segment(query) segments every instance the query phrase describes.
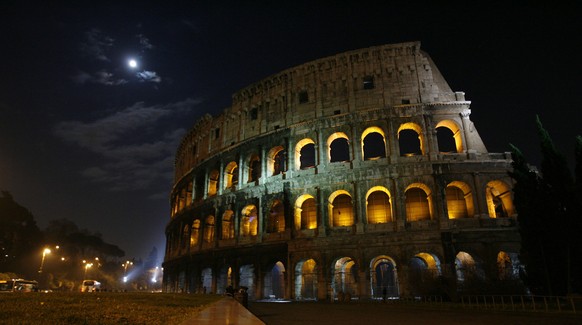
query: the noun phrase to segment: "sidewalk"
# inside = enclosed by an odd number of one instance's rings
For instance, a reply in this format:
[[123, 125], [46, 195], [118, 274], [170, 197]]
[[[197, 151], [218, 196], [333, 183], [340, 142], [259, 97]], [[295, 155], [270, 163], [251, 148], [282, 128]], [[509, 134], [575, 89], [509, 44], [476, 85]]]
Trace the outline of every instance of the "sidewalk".
[[248, 325], [264, 325], [265, 323], [260, 320], [233, 298], [226, 297], [212, 304], [204, 309], [198, 314], [182, 323], [182, 325], [199, 324], [225, 324]]

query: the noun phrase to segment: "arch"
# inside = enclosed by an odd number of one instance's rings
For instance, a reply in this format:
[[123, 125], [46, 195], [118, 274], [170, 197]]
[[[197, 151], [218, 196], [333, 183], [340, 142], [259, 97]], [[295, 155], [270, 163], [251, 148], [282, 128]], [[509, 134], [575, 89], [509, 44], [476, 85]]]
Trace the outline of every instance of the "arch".
[[282, 173], [286, 171], [286, 164], [285, 162], [286, 154], [285, 150], [283, 146], [276, 146], [269, 151], [267, 155], [267, 170], [269, 175], [274, 176]]
[[214, 239], [215, 225], [215, 220], [214, 216], [210, 215], [206, 217], [204, 228], [205, 226], [204, 233], [204, 241], [208, 243], [212, 243]]
[[317, 228], [317, 210], [315, 198], [309, 194], [304, 194], [299, 197], [295, 202], [294, 217], [294, 224], [296, 230], [303, 229], [313, 229]]
[[285, 280], [284, 276], [285, 272], [285, 267], [281, 261], [277, 261], [271, 269], [264, 275], [263, 284], [263, 297], [268, 298], [281, 299], [285, 297]]
[[213, 196], [217, 194], [219, 178], [219, 171], [215, 169], [211, 171], [209, 175], [208, 188], [208, 196]]
[[238, 164], [234, 161], [230, 161], [226, 166], [224, 172], [224, 180], [225, 188], [232, 188], [238, 184]]
[[471, 189], [469, 185], [463, 182], [457, 181], [453, 181], [447, 185], [445, 192], [448, 214], [448, 219], [454, 219], [465, 218], [474, 216], [474, 204], [473, 197]]
[[408, 222], [418, 221], [423, 220], [428, 220], [432, 219], [432, 198], [430, 189], [425, 184], [419, 183], [414, 183], [409, 185], [405, 191], [406, 213], [406, 217]]
[[317, 265], [314, 259], [308, 259], [306, 260], [302, 260], [296, 264], [295, 271], [295, 298], [298, 300], [315, 300], [317, 297], [317, 287], [318, 283], [317, 276]]
[[180, 247], [182, 251], [183, 251], [187, 250], [189, 242], [190, 232], [190, 225], [187, 224], [183, 226], [182, 232], [181, 243]]
[[[456, 122], [452, 120], [442, 120], [436, 125], [435, 129], [437, 132], [437, 140], [440, 153], [441, 152], [453, 152], [460, 153], [464, 150], [463, 146], [462, 137], [462, 133], [460, 128]], [[442, 132], [446, 129], [449, 132]]]
[[500, 180], [494, 180], [487, 183], [486, 190], [486, 199], [488, 210], [489, 216], [493, 218], [510, 217], [515, 215], [515, 212], [513, 202], [511, 195], [511, 188], [504, 182]]
[[408, 281], [414, 295], [429, 295], [433, 293], [435, 289], [439, 287], [437, 278], [441, 273], [441, 269], [440, 260], [435, 255], [427, 253], [421, 252], [412, 257], [409, 262], [409, 277]]
[[366, 128], [362, 134], [362, 155], [364, 160], [374, 160], [386, 157], [386, 144], [385, 133], [381, 128], [374, 126]]
[[348, 136], [342, 132], [336, 132], [329, 136], [327, 141], [329, 162], [341, 162], [350, 161], [349, 140]]
[[253, 182], [258, 181], [261, 175], [261, 171], [260, 160], [259, 156], [256, 154], [252, 154], [249, 159], [248, 162], [248, 182]]
[[380, 186], [376, 186], [369, 189], [366, 195], [367, 218], [367, 222], [372, 224], [392, 222], [392, 210], [389, 191], [384, 187]]
[[227, 210], [223, 213], [222, 218], [222, 239], [233, 239], [234, 237], [235, 228], [234, 221], [234, 211], [230, 210]]
[[211, 293], [212, 289], [212, 283], [213, 277], [211, 268], [204, 268], [201, 272], [201, 283], [202, 281], [203, 292]]
[[334, 297], [337, 297], [338, 301], [344, 301], [348, 300], [347, 297], [352, 297], [358, 294], [357, 286], [358, 272], [358, 268], [354, 260], [349, 257], [343, 257], [335, 260], [332, 266], [332, 277], [331, 286]]
[[328, 207], [330, 219], [330, 224], [332, 227], [351, 226], [354, 224], [354, 216], [352, 200], [351, 196], [348, 191], [343, 190], [339, 190], [332, 193], [329, 198], [328, 203]]
[[216, 293], [219, 294], [224, 294], [226, 290], [227, 287], [232, 286], [234, 285], [232, 277], [233, 274], [231, 266], [225, 265], [220, 270], [219, 275], [218, 273], [217, 284]]
[[269, 216], [267, 220], [267, 233], [277, 233], [285, 231], [285, 220], [284, 207], [283, 203], [279, 200], [274, 200], [269, 211]]
[[246, 265], [242, 265], [239, 269], [239, 287], [247, 287], [248, 299], [253, 301], [255, 297], [255, 267], [251, 263]]
[[410, 122], [401, 124], [398, 130], [398, 136], [400, 151], [400, 155], [404, 156], [423, 155], [425, 152], [423, 143], [422, 130], [420, 126], [415, 123]]
[[307, 169], [313, 167], [315, 167], [316, 163], [315, 143], [312, 139], [308, 138], [304, 138], [297, 143], [295, 147], [295, 156], [294, 154], [295, 168], [298, 169]]
[[475, 261], [471, 255], [461, 250], [456, 256], [455, 261], [455, 267], [457, 279], [458, 282], [461, 283], [466, 282], [464, 281], [469, 280], [476, 275], [476, 265]]
[[192, 224], [190, 236], [190, 247], [194, 247], [197, 246], [199, 239], [200, 224], [200, 220], [196, 219], [198, 220], [194, 220]]
[[371, 260], [370, 265], [370, 278], [371, 296], [375, 298], [399, 297], [399, 288], [396, 264], [394, 260], [390, 257], [385, 255], [380, 255]]
[[519, 279], [519, 269], [520, 265], [518, 255], [517, 253], [506, 252], [504, 251], [500, 251], [497, 256], [498, 278], [501, 280]]
[[242, 209], [241, 214], [240, 232], [240, 236], [245, 237], [252, 236], [256, 236], [258, 232], [258, 221], [257, 210], [254, 205], [247, 205]]

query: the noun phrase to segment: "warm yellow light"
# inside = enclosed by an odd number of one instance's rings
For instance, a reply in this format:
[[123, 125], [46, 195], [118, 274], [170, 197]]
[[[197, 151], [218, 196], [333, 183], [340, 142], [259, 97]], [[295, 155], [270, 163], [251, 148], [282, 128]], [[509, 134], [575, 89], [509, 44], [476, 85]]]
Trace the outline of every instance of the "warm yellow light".
[[45, 248], [43, 252], [43, 254], [46, 254], [44, 255], [49, 254], [51, 253], [51, 251], [49, 248]]

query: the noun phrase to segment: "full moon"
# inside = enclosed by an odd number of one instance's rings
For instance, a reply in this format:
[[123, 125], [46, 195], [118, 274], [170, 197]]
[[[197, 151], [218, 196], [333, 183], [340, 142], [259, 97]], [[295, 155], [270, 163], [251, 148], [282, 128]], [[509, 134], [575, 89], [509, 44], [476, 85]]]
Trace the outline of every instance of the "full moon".
[[129, 67], [134, 68], [138, 67], [137, 66], [137, 61], [133, 59], [130, 59], [128, 62]]

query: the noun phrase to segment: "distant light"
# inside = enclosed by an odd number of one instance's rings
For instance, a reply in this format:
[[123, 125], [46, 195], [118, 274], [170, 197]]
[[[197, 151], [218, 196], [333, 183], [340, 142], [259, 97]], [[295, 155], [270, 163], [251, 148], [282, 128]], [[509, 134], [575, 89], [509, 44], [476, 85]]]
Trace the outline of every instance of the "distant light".
[[127, 281], [127, 276], [124, 276], [123, 278], [123, 282], [126, 283]]
[[136, 60], [132, 59], [131, 58], [128, 62], [129, 67], [134, 68], [138, 67], [136, 66], [138, 65]]

